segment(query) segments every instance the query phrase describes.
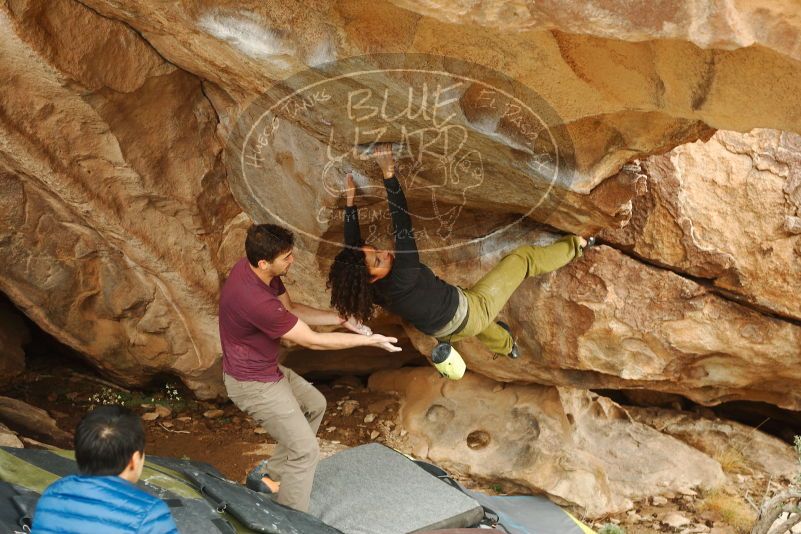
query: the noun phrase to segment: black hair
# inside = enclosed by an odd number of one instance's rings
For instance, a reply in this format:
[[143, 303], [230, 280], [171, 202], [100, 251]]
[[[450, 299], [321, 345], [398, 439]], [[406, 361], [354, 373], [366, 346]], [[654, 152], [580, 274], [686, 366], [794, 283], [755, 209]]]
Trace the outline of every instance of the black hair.
[[337, 254], [329, 271], [327, 286], [331, 291], [331, 306], [343, 317], [351, 316], [362, 322], [368, 321], [373, 316], [377, 299], [376, 290], [370, 282], [371, 277], [366, 264], [366, 256], [362, 248], [346, 247]]
[[254, 224], [248, 230], [245, 242], [245, 251], [249, 262], [253, 267], [257, 267], [260, 260], [264, 260], [268, 262], [272, 262], [281, 254], [291, 250], [294, 243], [294, 236], [292, 232], [280, 226], [272, 224]]
[[134, 452], [144, 453], [145, 436], [141, 418], [123, 406], [113, 405], [100, 407], [89, 413], [79, 422], [74, 439], [75, 457], [81, 474], [97, 476], [118, 475], [123, 472], [128, 465]]

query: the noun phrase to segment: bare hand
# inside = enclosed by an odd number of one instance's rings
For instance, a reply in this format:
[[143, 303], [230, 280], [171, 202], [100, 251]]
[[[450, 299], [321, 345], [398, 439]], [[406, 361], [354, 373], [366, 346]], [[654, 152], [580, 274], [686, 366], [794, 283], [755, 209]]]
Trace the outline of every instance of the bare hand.
[[376, 161], [381, 169], [385, 179], [391, 179], [394, 175], [394, 157], [391, 143], [383, 143], [376, 145], [374, 151], [374, 157]]
[[346, 203], [347, 206], [353, 206], [356, 192], [356, 187], [353, 178], [352, 173], [347, 173], [345, 181]]
[[345, 322], [341, 323], [343, 327], [355, 333], [368, 336], [372, 334], [372, 330], [370, 328], [354, 318], [350, 316]]
[[384, 336], [379, 334], [373, 334], [369, 336], [370, 341], [369, 345], [374, 345], [379, 347], [389, 352], [397, 352], [403, 349], [392, 344], [397, 343], [397, 338], [388, 336]]
[[587, 245], [587, 240], [584, 238], [580, 236], [578, 236], [579, 238], [579, 245], [582, 249], [586, 247]]

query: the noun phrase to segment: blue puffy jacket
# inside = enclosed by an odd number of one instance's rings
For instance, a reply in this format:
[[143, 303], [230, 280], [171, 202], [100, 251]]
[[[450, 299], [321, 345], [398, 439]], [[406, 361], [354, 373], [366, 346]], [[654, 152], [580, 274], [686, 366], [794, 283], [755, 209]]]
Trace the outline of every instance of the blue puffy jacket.
[[129, 482], [117, 476], [82, 476], [72, 475], [58, 480], [47, 488], [38, 502], [34, 513], [32, 534], [87, 534], [91, 533], [114, 534], [177, 534], [177, 528], [168, 508], [163, 501], [144, 492]]

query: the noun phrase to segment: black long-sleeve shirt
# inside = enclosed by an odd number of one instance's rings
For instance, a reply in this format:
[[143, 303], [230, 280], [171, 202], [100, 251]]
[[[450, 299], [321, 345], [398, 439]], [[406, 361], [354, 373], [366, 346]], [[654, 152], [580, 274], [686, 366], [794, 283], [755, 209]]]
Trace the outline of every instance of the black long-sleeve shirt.
[[[429, 334], [438, 331], [452, 319], [459, 302], [458, 289], [440, 279], [425, 265], [420, 262], [418, 251], [404, 193], [396, 177], [384, 181], [393, 227], [395, 246], [395, 259], [388, 275], [374, 283], [381, 299], [379, 303], [385, 308], [410, 322], [421, 331]], [[346, 245], [358, 247], [361, 241], [357, 207], [346, 207], [344, 231]]]

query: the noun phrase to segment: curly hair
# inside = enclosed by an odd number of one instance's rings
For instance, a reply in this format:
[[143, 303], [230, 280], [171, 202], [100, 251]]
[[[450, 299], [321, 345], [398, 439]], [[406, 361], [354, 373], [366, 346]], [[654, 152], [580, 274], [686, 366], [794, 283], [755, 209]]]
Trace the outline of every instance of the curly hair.
[[351, 247], [346, 247], [337, 254], [329, 272], [327, 286], [331, 291], [331, 306], [343, 317], [351, 316], [364, 323], [373, 317], [375, 307], [375, 289], [370, 282], [370, 275], [367, 269], [364, 251], [359, 248]]

